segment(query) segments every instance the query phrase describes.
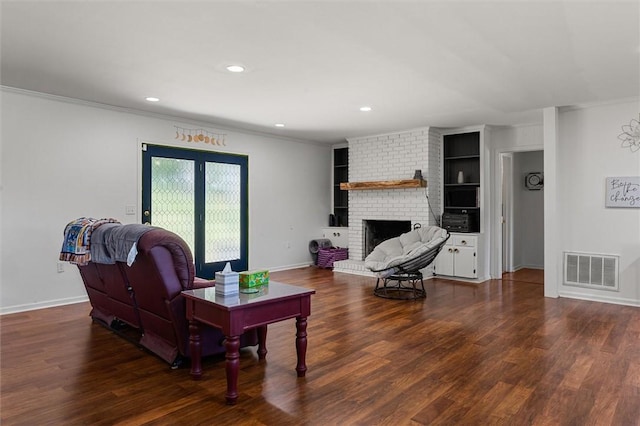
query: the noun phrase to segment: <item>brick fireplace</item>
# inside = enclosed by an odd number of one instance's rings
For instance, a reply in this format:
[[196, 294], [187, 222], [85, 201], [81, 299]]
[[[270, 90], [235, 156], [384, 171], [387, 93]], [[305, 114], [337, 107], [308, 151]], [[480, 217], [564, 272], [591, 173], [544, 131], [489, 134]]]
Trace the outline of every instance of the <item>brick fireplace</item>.
[[362, 256], [364, 260], [368, 254], [370, 254], [377, 245], [386, 240], [400, 235], [411, 230], [411, 221], [397, 220], [363, 220], [363, 252]]
[[441, 161], [442, 136], [434, 129], [423, 128], [403, 132], [349, 139], [349, 182], [355, 182], [409, 179], [413, 177], [415, 170], [420, 169], [428, 184], [427, 188], [354, 190], [350, 191], [348, 196], [349, 210], [349, 259], [335, 263], [333, 271], [367, 275], [373, 275], [363, 266], [364, 248], [364, 220], [391, 221], [409, 221], [412, 227], [418, 223], [424, 226], [437, 224], [430, 211], [427, 197], [436, 216], [440, 216]]

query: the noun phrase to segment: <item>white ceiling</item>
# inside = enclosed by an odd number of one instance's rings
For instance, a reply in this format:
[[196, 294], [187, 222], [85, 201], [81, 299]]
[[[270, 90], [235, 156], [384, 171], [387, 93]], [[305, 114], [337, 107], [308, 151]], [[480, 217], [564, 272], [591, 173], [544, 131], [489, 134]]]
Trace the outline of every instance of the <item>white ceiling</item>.
[[[541, 108], [598, 102], [639, 96], [640, 90], [640, 1], [415, 1], [411, 2], [371, 1], [294, 2], [276, 1], [155, 1], [69, 1], [13, 2], [1, 1], [1, 85], [194, 119], [216, 124], [329, 143], [341, 142], [346, 137], [368, 135], [426, 126], [451, 127], [479, 124], [509, 125], [541, 121]], [[226, 64], [243, 64], [248, 71], [238, 75], [225, 71]], [[149, 104], [144, 97], [159, 96], [160, 103]], [[363, 104], [374, 108], [370, 113], [358, 111]], [[273, 126], [278, 122], [287, 124], [282, 130]]]

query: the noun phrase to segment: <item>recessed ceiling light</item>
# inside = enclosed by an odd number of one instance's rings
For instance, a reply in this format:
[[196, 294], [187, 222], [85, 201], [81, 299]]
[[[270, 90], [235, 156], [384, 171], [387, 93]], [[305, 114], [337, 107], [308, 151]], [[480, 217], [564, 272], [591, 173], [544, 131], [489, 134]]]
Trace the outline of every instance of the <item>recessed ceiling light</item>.
[[281, 123], [276, 123], [275, 126], [276, 127], [282, 128], [285, 127], [285, 124]]
[[360, 106], [360, 111], [364, 112], [368, 112], [372, 110], [373, 109], [369, 106], [362, 106], [361, 108]]
[[227, 70], [234, 73], [240, 73], [244, 71], [245, 69], [243, 66], [239, 65], [230, 65], [226, 67]]
[[146, 101], [153, 102], [159, 102], [160, 100], [159, 98], [155, 97], [145, 97]]

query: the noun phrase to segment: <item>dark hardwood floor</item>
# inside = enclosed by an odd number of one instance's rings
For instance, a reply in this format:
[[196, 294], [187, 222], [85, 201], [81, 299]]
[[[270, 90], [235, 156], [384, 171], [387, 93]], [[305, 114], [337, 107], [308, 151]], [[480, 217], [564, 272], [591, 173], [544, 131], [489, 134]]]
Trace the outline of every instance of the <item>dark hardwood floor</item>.
[[538, 269], [521, 269], [517, 271], [510, 273], [505, 273], [501, 276], [503, 281], [514, 281], [532, 283], [543, 285], [544, 283], [544, 270]]
[[187, 367], [172, 371], [167, 364], [90, 320], [88, 303], [1, 316], [1, 420], [3, 425], [158, 424], [212, 425], [229, 424], [279, 425], [413, 424], [472, 425], [502, 424], [517, 425], [640, 425], [640, 309], [585, 301], [543, 298], [543, 286], [529, 278], [519, 282], [518, 273], [477, 285], [438, 279], [427, 280], [428, 299], [418, 301], [396, 301], [373, 297], [374, 279], [309, 268], [273, 273], [271, 279], [316, 289], [308, 328], [307, 377], [295, 377], [295, 321], [291, 320], [269, 326], [267, 361], [259, 362], [254, 347], [241, 351], [238, 405], [225, 406], [225, 372], [223, 358], [205, 359], [203, 380], [192, 381]]

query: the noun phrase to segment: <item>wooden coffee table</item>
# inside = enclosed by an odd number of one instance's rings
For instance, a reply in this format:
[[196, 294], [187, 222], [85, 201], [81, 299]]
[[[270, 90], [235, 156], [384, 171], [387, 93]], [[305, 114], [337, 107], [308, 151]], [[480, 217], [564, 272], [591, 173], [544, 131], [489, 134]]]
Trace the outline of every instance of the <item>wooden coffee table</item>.
[[220, 328], [225, 336], [227, 391], [225, 396], [228, 404], [235, 404], [238, 396], [237, 385], [239, 366], [239, 356], [240, 336], [247, 330], [257, 328], [259, 341], [258, 353], [259, 359], [264, 359], [267, 353], [266, 344], [267, 323], [268, 324], [296, 317], [296, 340], [297, 362], [296, 369], [298, 377], [304, 377], [307, 369], [305, 361], [307, 344], [307, 318], [310, 314], [310, 299], [315, 290], [280, 283], [272, 281], [257, 293], [228, 297], [217, 295], [214, 287], [183, 291], [182, 293], [186, 299], [186, 313], [190, 329], [191, 374], [194, 379], [198, 379], [202, 376], [201, 361], [200, 330], [201, 323]]

